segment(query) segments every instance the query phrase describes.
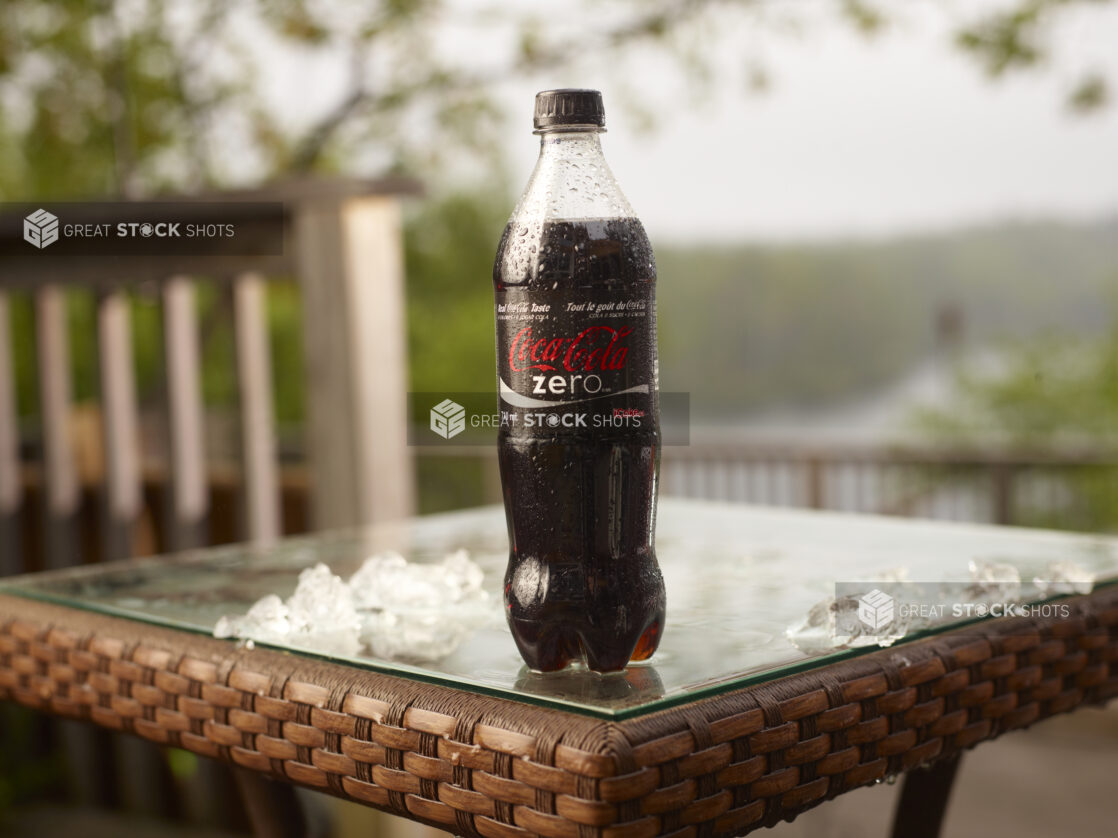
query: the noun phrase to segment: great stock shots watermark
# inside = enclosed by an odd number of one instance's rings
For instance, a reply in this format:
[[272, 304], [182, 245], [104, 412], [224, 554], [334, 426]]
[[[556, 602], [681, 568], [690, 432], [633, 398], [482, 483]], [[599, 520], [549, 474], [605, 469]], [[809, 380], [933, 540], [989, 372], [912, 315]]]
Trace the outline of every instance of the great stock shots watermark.
[[[513, 410], [499, 405], [496, 392], [414, 392], [408, 394], [408, 444], [415, 446], [462, 445], [492, 445], [498, 430], [502, 426], [541, 434], [574, 435], [646, 430], [652, 427], [652, 419], [645, 410], [632, 409], [592, 398], [573, 402], [547, 403]], [[659, 424], [662, 446], [685, 446], [689, 444], [690, 399], [688, 393], [662, 392], [659, 396]]]
[[840, 582], [835, 584], [835, 591], [830, 608], [830, 626], [833, 640], [839, 644], [861, 645], [858, 641], [876, 642], [884, 645], [926, 630], [965, 626], [982, 619], [1008, 617], [1052, 619], [1070, 616], [1070, 605], [1058, 597], [1064, 593], [1075, 593], [1072, 589], [1059, 592], [1055, 598], [1011, 586], [977, 584], [973, 582], [905, 582]]
[[59, 260], [127, 256], [283, 256], [288, 214], [282, 203], [253, 201], [119, 201], [115, 202], [53, 202], [43, 205], [0, 203], [0, 261], [36, 259], [35, 263], [46, 267]]

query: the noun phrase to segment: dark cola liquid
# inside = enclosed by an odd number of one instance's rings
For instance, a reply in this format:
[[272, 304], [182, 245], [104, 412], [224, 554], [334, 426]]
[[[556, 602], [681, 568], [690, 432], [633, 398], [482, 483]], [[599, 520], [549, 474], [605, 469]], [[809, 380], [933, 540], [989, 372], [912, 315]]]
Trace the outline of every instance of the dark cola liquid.
[[[536, 671], [553, 671], [580, 659], [597, 672], [622, 669], [631, 660], [646, 660], [658, 647], [665, 614], [665, 590], [653, 547], [660, 442], [655, 365], [655, 267], [645, 230], [637, 219], [550, 222], [534, 229], [510, 223], [500, 243], [494, 273], [499, 311], [527, 304], [529, 312], [549, 306], [541, 324], [525, 314], [498, 321], [498, 372], [516, 393], [551, 407], [519, 409], [518, 421], [499, 430], [499, 461], [510, 542], [510, 558], [505, 580], [505, 601], [510, 628], [525, 662]], [[604, 427], [525, 426], [529, 413], [549, 418], [552, 412], [603, 418]], [[579, 383], [592, 381], [617, 396], [575, 392]], [[610, 425], [617, 415], [643, 414], [639, 427], [622, 422]], [[641, 316], [626, 314], [625, 307], [636, 308], [647, 303]], [[551, 384], [550, 395], [540, 398], [537, 392]], [[595, 320], [586, 312], [606, 308]], [[502, 411], [513, 412], [502, 395]]]

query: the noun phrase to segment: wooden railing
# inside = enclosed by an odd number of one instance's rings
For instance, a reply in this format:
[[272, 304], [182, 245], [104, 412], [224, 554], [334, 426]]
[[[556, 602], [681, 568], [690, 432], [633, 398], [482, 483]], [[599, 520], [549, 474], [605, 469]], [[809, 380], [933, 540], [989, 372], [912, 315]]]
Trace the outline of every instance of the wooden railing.
[[1028, 450], [993, 447], [981, 449], [926, 445], [886, 446], [840, 444], [813, 446], [800, 444], [793, 446], [707, 445], [664, 450], [663, 486], [665, 493], [811, 508], [1005, 524], [1028, 523], [1027, 511], [1049, 514], [1056, 522], [1065, 511], [1068, 525], [1074, 525], [1071, 496], [1065, 491], [1081, 478], [1096, 479], [1118, 504], [1118, 455], [1086, 450]]
[[300, 291], [307, 386], [306, 461], [311, 523], [315, 528], [351, 525], [409, 515], [415, 508], [410, 451], [405, 444], [405, 380], [402, 238], [398, 196], [417, 191], [414, 182], [314, 179], [255, 190], [167, 199], [182, 223], [236, 223], [255, 236], [264, 223], [250, 208], [263, 202], [282, 202], [288, 218], [283, 252], [263, 256], [179, 254], [58, 259], [21, 241], [22, 219], [9, 214], [0, 223], [0, 407], [0, 573], [24, 568], [20, 534], [25, 521], [27, 463], [22, 463], [8, 302], [18, 294], [33, 299], [38, 398], [37, 419], [43, 563], [52, 568], [84, 561], [79, 528], [83, 490], [76, 465], [71, 426], [74, 413], [66, 293], [76, 288], [95, 297], [101, 442], [104, 458], [99, 555], [109, 557], [133, 556], [144, 494], [129, 298], [138, 283], [157, 284], [162, 324], [166, 430], [164, 549], [182, 549], [205, 543], [212, 491], [207, 470], [195, 277], [204, 276], [219, 285], [232, 310], [240, 423], [241, 539], [267, 540], [282, 533], [270, 351], [266, 325], [266, 282], [277, 277], [295, 278]]
[[[258, 256], [173, 253], [130, 257], [74, 256], [39, 250], [22, 241], [23, 219], [15, 212], [0, 217], [0, 574], [198, 546], [210, 540], [212, 518], [229, 517], [229, 505], [240, 509], [235, 529], [220, 540], [269, 541], [283, 532], [282, 488], [277, 461], [272, 371], [266, 323], [266, 282], [278, 276], [294, 277], [300, 289], [308, 405], [304, 497], [315, 527], [345, 526], [405, 516], [414, 510], [411, 456], [405, 442], [405, 379], [402, 242], [398, 197], [417, 188], [408, 181], [308, 180], [258, 190], [164, 199], [180, 224], [237, 224], [237, 236], [275, 235], [275, 212], [264, 218], [263, 202], [283, 203], [283, 245]], [[170, 815], [177, 809], [165, 760], [151, 744], [127, 738], [109, 746], [91, 728], [60, 726], [57, 733], [82, 804], [109, 806], [118, 798], [137, 801], [147, 814]], [[223, 488], [207, 461], [195, 279], [200, 275], [218, 284], [232, 311], [240, 434], [236, 482]], [[138, 283], [157, 285], [163, 340], [166, 448], [154, 482], [141, 451], [130, 298]], [[68, 294], [90, 294], [95, 299], [100, 467], [94, 487], [80, 473], [76, 458]], [[14, 351], [9, 302], [18, 295], [32, 297], [38, 402], [35, 445], [21, 446]], [[225, 826], [235, 820], [234, 777], [226, 767], [206, 762], [194, 778], [205, 822]], [[159, 543], [143, 543], [138, 531], [155, 516], [163, 519]], [[248, 800], [271, 798], [264, 785], [241, 777], [238, 784]], [[94, 204], [70, 209], [86, 223], [106, 222]], [[91, 500], [100, 499], [97, 525], [89, 528]], [[37, 462], [23, 462], [22, 450], [34, 450]]]
[[[1000, 448], [966, 449], [936, 445], [878, 446], [837, 443], [822, 445], [796, 444], [695, 442], [688, 446], [668, 446], [662, 450], [661, 495], [794, 507], [1004, 524], [1034, 524], [1091, 530], [1108, 523], [1082, 509], [1080, 494], [1086, 484], [1094, 495], [1095, 504], [1115, 510], [1111, 522], [1118, 522], [1118, 454], [1086, 450], [1041, 451]], [[501, 499], [494, 449], [483, 446], [434, 446], [416, 448], [421, 460], [450, 464], [455, 460], [480, 463], [480, 491], [483, 500], [495, 503]]]

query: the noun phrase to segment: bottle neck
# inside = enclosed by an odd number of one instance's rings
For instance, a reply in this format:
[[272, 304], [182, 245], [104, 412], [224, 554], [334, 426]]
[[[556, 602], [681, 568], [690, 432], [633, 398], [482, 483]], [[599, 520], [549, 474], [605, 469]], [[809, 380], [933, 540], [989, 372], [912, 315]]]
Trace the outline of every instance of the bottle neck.
[[559, 143], [565, 140], [569, 141], [590, 142], [600, 150], [600, 136], [606, 129], [597, 126], [583, 125], [570, 125], [568, 126], [556, 126], [535, 130], [534, 133], [540, 136], [541, 142], [541, 148], [548, 143]]
[[601, 164], [605, 163], [600, 137], [603, 129], [586, 126], [572, 126], [574, 127], [553, 128], [537, 131], [540, 136], [540, 162], [545, 160], [561, 162], [564, 157], [575, 161], [596, 162]]
[[626, 217], [635, 217], [634, 212], [619, 187], [604, 157], [600, 139], [603, 129], [596, 126], [563, 126], [540, 130], [540, 153], [535, 169], [513, 217], [532, 217], [539, 220]]

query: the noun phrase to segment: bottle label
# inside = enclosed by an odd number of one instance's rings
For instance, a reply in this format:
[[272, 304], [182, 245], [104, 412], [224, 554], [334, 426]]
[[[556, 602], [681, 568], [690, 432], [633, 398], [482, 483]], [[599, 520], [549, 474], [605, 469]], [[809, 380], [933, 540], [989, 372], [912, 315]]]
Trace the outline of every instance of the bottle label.
[[650, 282], [607, 292], [600, 289], [549, 291], [512, 287], [496, 292], [496, 324], [501, 428], [510, 434], [538, 435], [542, 431], [561, 435], [616, 431], [657, 431], [657, 371], [654, 282]]

